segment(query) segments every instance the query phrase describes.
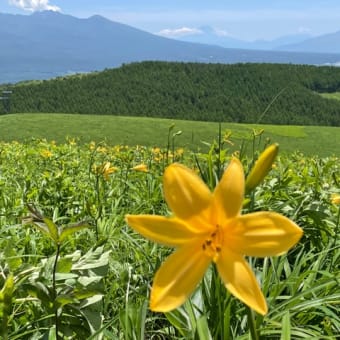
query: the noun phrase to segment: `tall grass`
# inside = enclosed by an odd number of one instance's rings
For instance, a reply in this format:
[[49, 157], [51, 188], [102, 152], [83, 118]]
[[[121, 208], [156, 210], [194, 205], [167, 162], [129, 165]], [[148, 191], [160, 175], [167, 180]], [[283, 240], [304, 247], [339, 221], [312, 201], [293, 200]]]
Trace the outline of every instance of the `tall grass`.
[[[37, 139], [24, 142], [0, 142], [0, 309], [1, 331], [4, 339], [60, 338], [71, 339], [246, 339], [252, 338], [271, 339], [335, 339], [340, 332], [340, 320], [338, 312], [340, 301], [340, 273], [339, 226], [340, 206], [331, 202], [331, 194], [340, 194], [340, 163], [338, 157], [308, 157], [301, 153], [281, 154], [263, 183], [248, 198], [250, 203], [244, 207], [245, 212], [262, 210], [277, 211], [294, 220], [304, 231], [304, 236], [300, 243], [286, 255], [273, 258], [249, 259], [261, 285], [269, 307], [269, 313], [264, 317], [255, 314], [250, 318], [244, 305], [229, 295], [215, 275], [212, 266], [190, 300], [177, 310], [166, 314], [150, 312], [147, 303], [154, 273], [169, 253], [169, 249], [158, 246], [144, 239], [130, 229], [124, 221], [125, 214], [148, 214], [167, 215], [169, 211], [162, 194], [162, 177], [165, 167], [174, 161], [183, 163], [196, 170], [212, 187], [218, 178], [218, 173], [226, 167], [235, 151], [230, 144], [230, 135], [215, 141], [210, 140], [208, 151], [199, 153], [176, 147], [182, 135], [173, 136], [179, 131], [176, 126], [165, 131], [170, 137], [169, 148], [116, 145], [105, 143], [78, 143], [73, 138], [61, 144]], [[239, 144], [236, 151], [248, 173], [265, 142], [262, 135], [251, 133], [248, 153], [244, 153], [244, 145]], [[113, 170], [106, 174], [107, 164]]]

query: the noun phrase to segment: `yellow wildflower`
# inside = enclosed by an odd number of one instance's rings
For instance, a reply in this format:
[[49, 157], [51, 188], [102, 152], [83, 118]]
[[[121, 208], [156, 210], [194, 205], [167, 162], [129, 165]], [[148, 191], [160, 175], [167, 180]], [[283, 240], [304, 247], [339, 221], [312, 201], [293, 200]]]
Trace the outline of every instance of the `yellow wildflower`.
[[98, 147], [97, 148], [97, 152], [101, 153], [105, 153], [103, 154], [107, 153], [107, 148], [104, 146], [100, 146]]
[[336, 205], [340, 205], [340, 194], [334, 193], [332, 194], [331, 195], [331, 203]]
[[52, 156], [52, 152], [49, 150], [45, 149], [46, 150], [42, 150], [40, 153], [42, 157], [47, 158], [51, 158]]
[[89, 145], [90, 150], [94, 150], [96, 146], [96, 143], [93, 141], [91, 141]]
[[142, 164], [137, 165], [132, 168], [131, 169], [135, 171], [144, 172], [148, 172], [148, 168], [147, 165], [146, 165], [142, 163]]
[[215, 263], [219, 273], [226, 287], [232, 294], [254, 310], [263, 315], [267, 313], [267, 305], [258, 283], [244, 256], [257, 256], [262, 257], [280, 255], [296, 244], [302, 235], [302, 230], [293, 222], [287, 218], [275, 212], [256, 212], [241, 216], [241, 212], [244, 196], [245, 183], [243, 169], [239, 160], [234, 158], [212, 194], [208, 188], [200, 178], [191, 170], [179, 164], [175, 163], [169, 166], [164, 173], [164, 190], [165, 200], [175, 216], [169, 217], [153, 215], [127, 215], [126, 220], [129, 225], [144, 236], [156, 242], [178, 248], [175, 252], [166, 260], [155, 275], [151, 293], [150, 306], [153, 311], [169, 312], [183, 304], [198, 284], [211, 262]]
[[69, 145], [73, 146], [78, 144], [77, 143], [77, 142], [75, 138], [69, 138], [68, 141]]
[[101, 175], [103, 176], [105, 180], [107, 180], [109, 179], [109, 175], [117, 171], [118, 169], [117, 167], [111, 166], [110, 162], [105, 162], [104, 164], [100, 165], [93, 165], [92, 168], [93, 173], [97, 175]]
[[111, 167], [110, 164], [111, 166], [110, 162], [106, 162], [102, 167], [101, 172], [105, 180], [107, 180], [109, 179], [109, 175], [117, 171], [117, 167]]
[[184, 153], [184, 149], [182, 148], [178, 148], [176, 151], [176, 155], [178, 156], [182, 156]]
[[160, 154], [161, 153], [161, 149], [159, 147], [156, 147], [152, 148], [152, 153], [155, 154]]

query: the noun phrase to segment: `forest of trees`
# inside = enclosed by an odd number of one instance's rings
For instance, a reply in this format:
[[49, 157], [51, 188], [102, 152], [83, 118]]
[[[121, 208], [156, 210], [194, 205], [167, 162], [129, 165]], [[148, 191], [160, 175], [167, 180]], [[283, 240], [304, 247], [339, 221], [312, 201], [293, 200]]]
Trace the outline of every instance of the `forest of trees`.
[[[340, 126], [340, 101], [323, 98], [319, 93], [340, 91], [340, 67], [321, 67], [302, 65], [278, 64], [214, 64], [159, 62], [151, 61], [124, 65], [118, 68], [87, 74], [82, 74], [42, 81], [24, 82], [5, 87], [11, 91], [10, 113], [40, 112], [47, 113], [52, 112], [140, 116], [209, 121], [306, 125]], [[4, 113], [4, 108], [0, 105], [0, 112]]]

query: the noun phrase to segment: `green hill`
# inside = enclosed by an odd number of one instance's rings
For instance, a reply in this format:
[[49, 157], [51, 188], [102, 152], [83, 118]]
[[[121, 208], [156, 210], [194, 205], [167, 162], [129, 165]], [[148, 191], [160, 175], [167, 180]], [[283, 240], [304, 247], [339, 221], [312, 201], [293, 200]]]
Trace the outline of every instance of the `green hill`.
[[[128, 145], [133, 146], [137, 145], [167, 147], [169, 133], [171, 146], [182, 147], [196, 151], [199, 149], [207, 151], [208, 148], [204, 142], [210, 143], [218, 138], [219, 124], [215, 122], [203, 122], [183, 120], [173, 120], [153, 118], [112, 116], [104, 115], [54, 114], [14, 114], [0, 116], [0, 140], [9, 142], [14, 140], [25, 143], [33, 138], [40, 139], [54, 140], [58, 143], [64, 143], [67, 138], [76, 139], [80, 143], [87, 143], [94, 141], [98, 143], [104, 141], [110, 145]], [[231, 133], [230, 140], [232, 144], [227, 144], [228, 148], [233, 151], [238, 150], [242, 144], [251, 152], [254, 132], [264, 131], [261, 137], [263, 143], [268, 137], [271, 142], [276, 142], [280, 144], [280, 153], [291, 153], [298, 150], [306, 155], [318, 155], [322, 157], [335, 155], [339, 157], [340, 143], [340, 127], [296, 126], [288, 126], [223, 123], [221, 127], [223, 135]], [[168, 129], [175, 124], [171, 131]]]
[[12, 90], [10, 112], [56, 112], [90, 114], [101, 114], [209, 121], [295, 125], [313, 125], [340, 126], [340, 101], [327, 98], [319, 94], [336, 92], [340, 90], [340, 68], [282, 64], [215, 64], [152, 62], [130, 64], [96, 73], [66, 77], [62, 77], [47, 81], [20, 83], [6, 89]]

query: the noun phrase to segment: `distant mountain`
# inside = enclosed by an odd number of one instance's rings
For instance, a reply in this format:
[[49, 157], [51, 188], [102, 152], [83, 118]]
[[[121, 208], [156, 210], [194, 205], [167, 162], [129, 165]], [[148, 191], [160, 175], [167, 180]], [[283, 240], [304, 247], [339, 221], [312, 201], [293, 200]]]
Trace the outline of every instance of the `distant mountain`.
[[293, 44], [301, 42], [312, 37], [308, 34], [305, 34], [301, 33], [299, 34], [295, 34], [282, 36], [278, 38], [271, 40], [256, 40], [252, 42], [248, 43], [248, 48], [265, 49], [271, 49], [269, 50], [275, 49], [279, 46], [289, 44]]
[[69, 73], [88, 72], [119, 66], [124, 63], [149, 60], [219, 63], [254, 62], [308, 64], [332, 64], [340, 61], [340, 54], [298, 53], [275, 51], [259, 51], [236, 49], [228, 49], [217, 46], [179, 41], [162, 37], [122, 24], [108, 20], [100, 16], [95, 16], [85, 19], [80, 19], [72, 16], [50, 11], [44, 11], [26, 15], [0, 14], [0, 35], [1, 39], [0, 54], [0, 83], [13, 82], [30, 79], [45, 79]]
[[283, 45], [299, 43], [312, 37], [307, 34], [286, 35], [272, 40], [264, 40], [246, 41], [234, 38], [223, 31], [214, 28], [209, 26], [198, 27], [192, 34], [188, 33], [182, 36], [177, 38], [177, 39], [182, 41], [200, 43], [216, 45], [227, 48], [249, 49], [260, 50], [270, 50], [274, 49], [279, 46]]
[[323, 35], [302, 41], [302, 42], [291, 44], [285, 44], [278, 47], [277, 50], [291, 51], [300, 52], [312, 52], [335, 53], [340, 53], [340, 31], [337, 32]]
[[239, 48], [243, 49], [247, 44], [247, 42], [229, 36], [226, 32], [220, 31], [209, 26], [203, 26], [198, 28], [191, 33], [189, 32], [182, 36], [172, 38], [182, 41], [191, 42], [203, 44], [214, 45], [227, 48]]

